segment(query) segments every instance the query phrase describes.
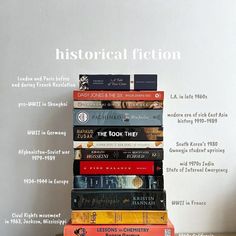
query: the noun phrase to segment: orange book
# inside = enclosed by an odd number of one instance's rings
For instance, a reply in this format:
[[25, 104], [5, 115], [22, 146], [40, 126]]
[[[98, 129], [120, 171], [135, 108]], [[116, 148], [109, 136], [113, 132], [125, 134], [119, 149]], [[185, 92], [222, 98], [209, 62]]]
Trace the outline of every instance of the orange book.
[[80, 91], [77, 90], [73, 91], [73, 98], [75, 101], [78, 100], [105, 100], [112, 100], [110, 101], [123, 100], [128, 101], [128, 100], [132, 101], [135, 100], [144, 101], [148, 101], [163, 100], [164, 98], [164, 92], [162, 91]]
[[167, 215], [167, 211], [163, 211], [155, 210], [156, 211], [148, 210], [95, 210], [74, 210], [71, 214], [71, 223], [74, 224], [107, 224], [105, 225], [112, 224], [118, 224], [122, 225], [127, 224], [167, 224], [168, 219]]

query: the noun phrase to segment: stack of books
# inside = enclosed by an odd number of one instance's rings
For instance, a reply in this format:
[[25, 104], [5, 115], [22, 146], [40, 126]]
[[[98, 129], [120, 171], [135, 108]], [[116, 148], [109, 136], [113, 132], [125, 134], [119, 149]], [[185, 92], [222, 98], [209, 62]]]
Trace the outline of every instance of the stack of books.
[[157, 75], [149, 74], [137, 75], [80, 75], [79, 90], [73, 92], [74, 103], [73, 118], [73, 143], [75, 156], [73, 168], [74, 182], [71, 197], [71, 220], [64, 228], [64, 236], [76, 235], [83, 236], [130, 236], [147, 235], [174, 236], [174, 227], [168, 219], [166, 207], [166, 193], [164, 189], [163, 170], [163, 109], [164, 91], [157, 91]]

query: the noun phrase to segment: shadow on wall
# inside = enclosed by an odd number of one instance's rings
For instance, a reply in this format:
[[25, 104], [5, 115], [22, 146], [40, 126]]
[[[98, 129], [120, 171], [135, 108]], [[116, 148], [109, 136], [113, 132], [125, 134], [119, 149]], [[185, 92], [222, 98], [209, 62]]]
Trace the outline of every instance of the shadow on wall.
[[[62, 109], [54, 108], [47, 114], [48, 118], [46, 123], [41, 126], [46, 127], [51, 130], [60, 131], [66, 131], [66, 136], [49, 136], [45, 138], [41, 138], [38, 144], [41, 147], [45, 150], [51, 149], [52, 150], [69, 150], [71, 154], [63, 156], [57, 156], [55, 161], [46, 161], [42, 162], [38, 168], [38, 176], [44, 176], [52, 180], [69, 180], [69, 184], [64, 185], [60, 184], [56, 184], [41, 186], [37, 189], [35, 197], [34, 208], [40, 211], [47, 213], [52, 213], [61, 214], [59, 219], [68, 221], [70, 216], [71, 206], [71, 191], [72, 187], [73, 167], [73, 132], [73, 117], [72, 111], [73, 107], [71, 99], [71, 95], [70, 93], [66, 99], [61, 97], [55, 98], [55, 101], [63, 100], [70, 101], [67, 107]], [[50, 236], [54, 234], [63, 232], [63, 225], [54, 224], [56, 225], [44, 225], [42, 226], [44, 233], [41, 232], [41, 235], [46, 235]], [[38, 201], [40, 195], [40, 208]], [[56, 235], [62, 235], [61, 233]]]
[[[28, 205], [29, 211], [44, 214], [59, 214], [59, 218], [45, 218], [49, 220], [62, 220], [69, 221], [71, 209], [70, 196], [71, 195], [73, 171], [73, 137], [72, 133], [73, 129], [72, 118], [72, 108], [71, 93], [66, 97], [54, 97], [53, 100], [58, 101], [70, 101], [67, 107], [63, 108], [53, 108], [42, 111], [40, 110], [35, 122], [35, 128], [53, 131], [66, 131], [66, 136], [32, 136], [33, 141], [33, 145], [27, 149], [53, 150], [69, 150], [70, 154], [65, 156], [61, 155], [56, 155], [56, 160], [44, 160], [27, 162], [24, 163], [33, 169], [27, 171], [25, 178], [45, 179], [49, 179], [53, 181], [51, 184], [26, 184], [22, 187], [27, 191], [23, 195], [27, 195], [31, 198]], [[64, 235], [55, 233], [63, 233], [63, 226], [54, 221], [50, 223], [45, 223], [41, 225], [36, 225], [32, 224], [27, 227], [22, 227], [21, 235], [25, 235], [28, 230], [34, 233], [35, 236], [43, 235], [45, 236], [58, 235]], [[69, 180], [69, 184], [55, 184], [54, 180]]]

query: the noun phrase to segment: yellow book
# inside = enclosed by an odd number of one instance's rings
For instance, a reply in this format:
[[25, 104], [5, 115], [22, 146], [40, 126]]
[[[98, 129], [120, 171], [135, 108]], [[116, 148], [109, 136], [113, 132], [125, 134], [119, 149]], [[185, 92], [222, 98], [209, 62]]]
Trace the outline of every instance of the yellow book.
[[167, 216], [167, 211], [157, 211], [129, 210], [75, 210], [77, 211], [72, 211], [71, 216], [71, 220], [72, 224], [167, 224], [168, 217]]

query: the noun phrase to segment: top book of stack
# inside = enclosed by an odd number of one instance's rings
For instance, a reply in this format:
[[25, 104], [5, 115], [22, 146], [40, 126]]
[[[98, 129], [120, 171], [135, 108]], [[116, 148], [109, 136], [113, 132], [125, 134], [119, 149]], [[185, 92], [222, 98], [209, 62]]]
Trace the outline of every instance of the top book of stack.
[[157, 75], [155, 74], [137, 74], [131, 75], [121, 74], [123, 75], [115, 74], [105, 74], [107, 75], [99, 74], [94, 75], [90, 74], [85, 74], [87, 75], [80, 75], [79, 78], [79, 90], [115, 90], [126, 91], [133, 90], [137, 91], [142, 90], [149, 90], [156, 91], [158, 90]]

